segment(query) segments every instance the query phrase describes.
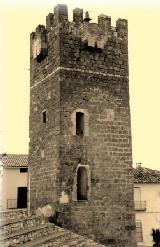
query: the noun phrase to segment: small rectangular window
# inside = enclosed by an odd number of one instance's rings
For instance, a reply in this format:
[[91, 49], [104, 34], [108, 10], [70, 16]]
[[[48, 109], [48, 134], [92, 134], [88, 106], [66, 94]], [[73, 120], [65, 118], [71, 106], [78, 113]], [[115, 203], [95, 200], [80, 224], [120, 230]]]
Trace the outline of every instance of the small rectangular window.
[[28, 172], [28, 168], [20, 168], [20, 173], [24, 173]]
[[47, 121], [46, 111], [43, 111], [42, 114], [42, 123], [46, 123]]

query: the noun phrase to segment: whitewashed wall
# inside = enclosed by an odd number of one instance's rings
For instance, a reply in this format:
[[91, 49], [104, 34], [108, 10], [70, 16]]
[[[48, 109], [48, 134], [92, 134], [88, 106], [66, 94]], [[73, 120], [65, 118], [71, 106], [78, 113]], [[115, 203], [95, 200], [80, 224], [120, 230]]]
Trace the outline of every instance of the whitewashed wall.
[[4, 168], [3, 171], [3, 175], [1, 179], [2, 192], [1, 199], [1, 207], [4, 209], [8, 208], [7, 207], [7, 199], [17, 199], [18, 187], [27, 187], [27, 178], [28, 174], [27, 172], [23, 173], [20, 173], [20, 168]]
[[[153, 184], [136, 184], [133, 186], [140, 187], [141, 189], [141, 201], [146, 201], [146, 210], [144, 211], [136, 211], [136, 221], [141, 221], [142, 223], [143, 242], [142, 243], [138, 243], [138, 245], [143, 246], [153, 246], [151, 232], [152, 232], [152, 228], [156, 228], [154, 229], [160, 228], [160, 184], [155, 184], [151, 183]], [[137, 200], [137, 193], [135, 193], [135, 200]]]

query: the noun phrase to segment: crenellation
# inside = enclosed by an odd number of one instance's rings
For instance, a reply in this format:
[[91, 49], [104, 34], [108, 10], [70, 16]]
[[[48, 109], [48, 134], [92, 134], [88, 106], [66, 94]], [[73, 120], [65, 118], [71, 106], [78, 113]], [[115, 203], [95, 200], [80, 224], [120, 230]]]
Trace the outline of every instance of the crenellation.
[[77, 8], [76, 7], [73, 11], [73, 22], [76, 22], [74, 23], [79, 24], [83, 22], [83, 9]]
[[118, 36], [119, 37], [123, 39], [127, 39], [128, 33], [128, 23], [126, 19], [118, 19], [116, 22], [116, 29]]
[[31, 43], [34, 38], [36, 33], [34, 32], [33, 31], [30, 35], [30, 39], [31, 39], [30, 41]]
[[98, 24], [101, 29], [105, 31], [104, 32], [108, 33], [109, 31], [110, 33], [111, 27], [111, 17], [110, 17], [102, 14], [98, 16]]
[[45, 27], [46, 26], [42, 25], [39, 24], [36, 28], [36, 33], [40, 34], [44, 34], [46, 31]]
[[[83, 10], [78, 8], [73, 10], [73, 22], [68, 22], [68, 13], [67, 6], [59, 4], [55, 9], [54, 14], [50, 13], [46, 18], [46, 30], [43, 25], [39, 25], [36, 29], [36, 32], [31, 34], [32, 40], [31, 59], [34, 59], [34, 65], [31, 72], [31, 78], [33, 75], [36, 81], [41, 79], [38, 72], [43, 66], [44, 76], [47, 72], [47, 70], [51, 72], [61, 64], [66, 66], [72, 67], [77, 65], [84, 69], [86, 65], [86, 61], [85, 53], [90, 58], [91, 58], [88, 64], [91, 71], [94, 66], [94, 69], [102, 71], [108, 71], [108, 73], [119, 73], [123, 76], [125, 75], [128, 69], [128, 57], [124, 55], [127, 53], [127, 43], [125, 43], [127, 33], [126, 32], [126, 21], [120, 18], [117, 22], [117, 27], [111, 27], [111, 19], [109, 16], [103, 15], [98, 16], [98, 23], [94, 23], [87, 21], [83, 21]], [[58, 54], [59, 45], [64, 47], [63, 53], [61, 49], [61, 61], [54, 59]], [[53, 59], [52, 63], [48, 62]], [[87, 51], [89, 48], [89, 54]]]
[[32, 55], [32, 59], [36, 59], [38, 63], [39, 62], [44, 59], [47, 55], [48, 51], [48, 46], [47, 31], [44, 25], [38, 25], [36, 29], [36, 31], [31, 33], [31, 39]]
[[68, 22], [68, 9], [67, 5], [62, 4], [58, 4], [54, 9], [54, 13], [55, 21], [59, 22], [64, 23]]
[[54, 14], [53, 13], [49, 13], [46, 17], [46, 29], [49, 30], [52, 26], [53, 28], [54, 20]]

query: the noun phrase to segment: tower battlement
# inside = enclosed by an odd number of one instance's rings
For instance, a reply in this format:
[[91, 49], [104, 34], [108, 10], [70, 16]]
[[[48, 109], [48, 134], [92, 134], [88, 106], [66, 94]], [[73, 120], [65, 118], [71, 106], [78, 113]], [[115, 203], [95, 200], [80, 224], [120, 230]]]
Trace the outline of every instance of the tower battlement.
[[123, 19], [118, 19], [116, 23], [116, 27], [111, 27], [111, 17], [102, 14], [98, 16], [98, 23], [90, 23], [88, 18], [84, 18], [83, 13], [83, 9], [77, 8], [73, 9], [73, 22], [69, 22], [68, 17], [68, 9], [66, 5], [60, 4], [54, 8], [54, 13], [50, 13], [46, 18], [46, 30], [43, 25], [38, 25], [35, 33], [41, 33], [41, 39], [46, 40], [46, 45], [47, 47], [46, 32], [54, 31], [58, 28], [62, 30], [80, 38], [82, 42], [91, 47], [102, 49], [105, 49], [108, 40], [117, 40], [117, 41], [122, 39], [127, 40], [127, 20]]
[[116, 23], [116, 27], [111, 26], [111, 17], [102, 14], [98, 16], [98, 22], [94, 23], [90, 22], [90, 18], [86, 18], [83, 14], [83, 9], [77, 8], [73, 10], [73, 22], [69, 22], [68, 17], [68, 10], [66, 5], [59, 4], [54, 9], [54, 13], [50, 13], [46, 18], [46, 27], [42, 25], [38, 25], [35, 31], [31, 35], [31, 63], [33, 64], [31, 73], [31, 77], [35, 77], [35, 82], [39, 80], [38, 71], [40, 66], [44, 70], [50, 66], [49, 70], [51, 72], [55, 69], [61, 66], [72, 68], [85, 69], [87, 64], [88, 69], [103, 73], [107, 73], [122, 76], [128, 76], [128, 31], [127, 20], [123, 19], [118, 19]]

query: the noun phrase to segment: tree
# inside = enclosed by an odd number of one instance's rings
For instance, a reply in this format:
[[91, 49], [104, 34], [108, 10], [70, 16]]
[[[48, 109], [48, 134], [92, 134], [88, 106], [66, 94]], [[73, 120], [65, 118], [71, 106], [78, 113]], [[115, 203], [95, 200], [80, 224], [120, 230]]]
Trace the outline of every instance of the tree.
[[152, 229], [152, 234], [151, 234], [153, 238], [153, 243], [154, 241], [153, 247], [160, 247], [160, 230], [158, 229]]

